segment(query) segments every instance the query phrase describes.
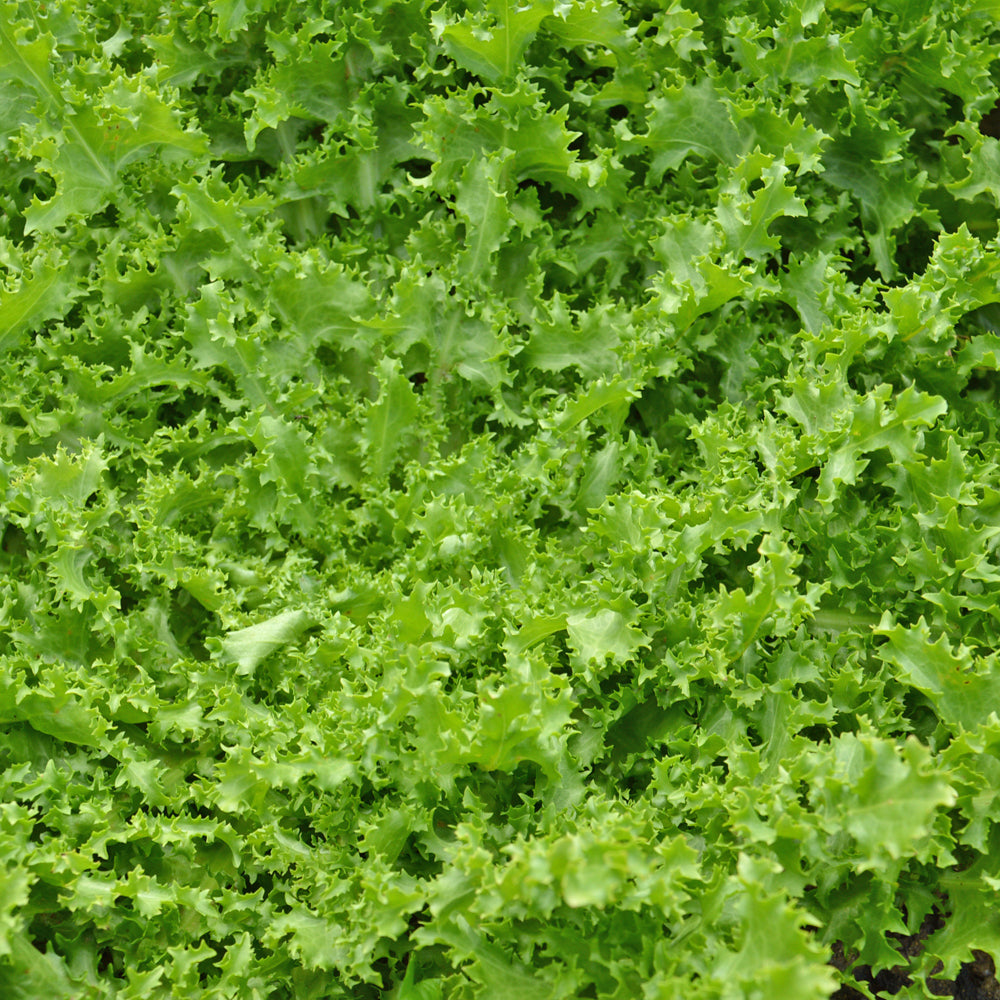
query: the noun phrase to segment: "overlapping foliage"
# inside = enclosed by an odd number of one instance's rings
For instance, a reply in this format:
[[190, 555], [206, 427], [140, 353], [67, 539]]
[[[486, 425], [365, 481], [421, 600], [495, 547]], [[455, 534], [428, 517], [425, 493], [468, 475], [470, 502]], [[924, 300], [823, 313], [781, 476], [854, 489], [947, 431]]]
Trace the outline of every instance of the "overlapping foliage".
[[0, 3], [0, 298], [3, 627], [0, 637], [0, 982], [4, 996], [125, 998], [827, 998], [837, 985], [832, 949], [877, 968], [899, 962], [891, 934], [915, 930], [933, 909], [944, 918], [914, 970], [916, 989], [939, 959], [950, 977], [975, 947], [1000, 956], [1000, 666], [1000, 440], [1000, 145], [988, 114], [998, 99], [999, 6], [992, 0], [734, 0], [673, 3], [223, 0], [199, 3], [4, 2]]

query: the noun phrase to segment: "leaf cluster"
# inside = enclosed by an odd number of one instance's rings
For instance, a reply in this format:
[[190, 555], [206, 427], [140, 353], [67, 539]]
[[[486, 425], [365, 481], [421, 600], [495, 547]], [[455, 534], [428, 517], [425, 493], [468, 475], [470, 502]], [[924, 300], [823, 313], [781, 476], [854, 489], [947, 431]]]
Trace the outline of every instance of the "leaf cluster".
[[1000, 620], [1000, 153], [993, 109], [1000, 95], [996, 3], [692, 0], [671, 3], [219, 0], [189, 3], [0, 0], [0, 570], [0, 993], [15, 998], [517, 998], [827, 998], [838, 986], [834, 949], [853, 965], [899, 965], [898, 938], [942, 917], [911, 973], [954, 977], [975, 948], [999, 956]]

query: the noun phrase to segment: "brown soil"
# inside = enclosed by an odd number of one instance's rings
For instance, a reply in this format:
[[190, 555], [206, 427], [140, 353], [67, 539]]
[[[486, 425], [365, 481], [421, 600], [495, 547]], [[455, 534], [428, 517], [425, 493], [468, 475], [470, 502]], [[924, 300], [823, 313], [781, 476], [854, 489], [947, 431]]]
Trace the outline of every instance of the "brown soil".
[[979, 128], [982, 134], [996, 138], [1000, 138], [1000, 102], [981, 120]]
[[[909, 936], [890, 934], [904, 962], [891, 968], [873, 972], [870, 966], [860, 966], [854, 969], [854, 980], [866, 985], [871, 994], [882, 997], [893, 996], [914, 983], [910, 976], [912, 959], [922, 953], [926, 938], [945, 923], [939, 912], [934, 912], [925, 919], [918, 933]], [[973, 961], [963, 963], [955, 980], [927, 977], [928, 990], [935, 996], [953, 997], [957, 1000], [1000, 1000], [1000, 984], [997, 979], [994, 959], [985, 952], [972, 950]], [[829, 964], [842, 971], [852, 968], [853, 962], [838, 941]], [[849, 985], [843, 985], [833, 995], [830, 1000], [868, 1000], [868, 995]], [[939, 963], [934, 971], [941, 971], [943, 966]]]

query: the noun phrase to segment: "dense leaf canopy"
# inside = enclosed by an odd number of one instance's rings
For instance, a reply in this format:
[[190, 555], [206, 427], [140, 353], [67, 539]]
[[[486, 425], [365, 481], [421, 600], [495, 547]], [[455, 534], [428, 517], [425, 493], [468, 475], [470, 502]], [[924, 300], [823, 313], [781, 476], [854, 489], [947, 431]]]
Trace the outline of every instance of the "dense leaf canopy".
[[912, 974], [954, 976], [975, 947], [1000, 957], [1000, 437], [1000, 127], [1000, 5], [994, 0], [679, 0], [675, 3], [331, 0], [0, 0], [0, 566], [0, 993], [9, 998], [254, 998], [824, 1000], [838, 987], [831, 954], [878, 968], [900, 963], [893, 937], [940, 917]]

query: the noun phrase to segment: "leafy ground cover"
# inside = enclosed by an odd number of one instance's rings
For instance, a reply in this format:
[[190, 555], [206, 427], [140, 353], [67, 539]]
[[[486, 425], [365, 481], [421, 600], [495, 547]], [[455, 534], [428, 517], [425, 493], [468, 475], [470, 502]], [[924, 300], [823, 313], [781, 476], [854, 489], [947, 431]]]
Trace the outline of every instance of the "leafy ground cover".
[[5, 998], [102, 998], [813, 998], [883, 986], [919, 996], [985, 984], [1000, 953], [1000, 565], [999, 5], [993, 0], [680, 0], [676, 3], [245, 0], [21, 3], [0, 1], [0, 142], [2, 621], [0, 636], [0, 985]]

